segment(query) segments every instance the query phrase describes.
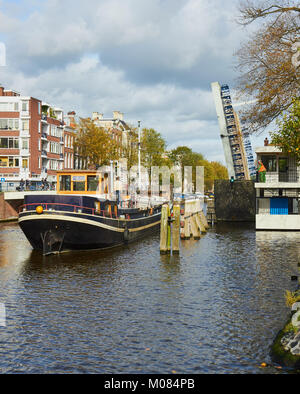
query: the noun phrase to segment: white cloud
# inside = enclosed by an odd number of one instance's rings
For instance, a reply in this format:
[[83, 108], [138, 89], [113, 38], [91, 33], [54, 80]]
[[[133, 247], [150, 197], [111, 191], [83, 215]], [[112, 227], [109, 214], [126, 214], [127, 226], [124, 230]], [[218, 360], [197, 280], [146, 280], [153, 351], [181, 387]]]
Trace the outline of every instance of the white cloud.
[[[0, 21], [6, 21], [3, 25], [6, 33], [8, 66], [2, 71], [1, 82], [8, 87], [62, 107], [65, 111], [74, 110], [81, 116], [87, 116], [96, 110], [110, 116], [113, 110], [120, 110], [131, 124], [141, 120], [143, 126], [155, 128], [163, 134], [172, 148], [178, 145], [187, 145], [203, 154], [210, 160], [222, 160], [223, 154], [212, 96], [210, 90], [210, 82], [217, 80], [230, 83], [234, 74], [231, 68], [232, 54], [239, 42], [239, 29], [232, 21], [234, 2], [225, 5], [222, 0], [142, 0], [87, 0], [83, 2], [78, 0], [45, 0], [37, 6], [34, 0], [22, 0], [18, 3], [21, 11], [30, 4], [25, 17], [14, 17], [15, 13], [0, 14]], [[0, 0], [0, 4], [8, 5], [7, 1]]]

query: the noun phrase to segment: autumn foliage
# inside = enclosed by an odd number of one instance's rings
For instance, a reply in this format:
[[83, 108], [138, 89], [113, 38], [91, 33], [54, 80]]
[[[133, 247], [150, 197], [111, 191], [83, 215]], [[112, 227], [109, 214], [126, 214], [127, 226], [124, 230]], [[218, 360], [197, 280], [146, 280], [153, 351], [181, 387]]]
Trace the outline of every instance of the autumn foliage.
[[284, 112], [292, 106], [294, 98], [299, 96], [300, 82], [300, 69], [293, 64], [292, 59], [294, 54], [293, 45], [299, 41], [299, 25], [300, 9], [294, 1], [280, 0], [273, 2], [266, 0], [247, 1], [241, 1], [239, 22], [245, 26], [255, 22], [260, 27], [250, 35], [248, 41], [243, 44], [237, 54], [237, 69], [240, 74], [237, 85], [242, 97], [251, 103], [243, 107], [241, 120], [246, 121], [251, 132], [261, 132]]
[[295, 157], [298, 163], [300, 164], [300, 99], [295, 99], [289, 111], [280, 117], [277, 122], [278, 128], [276, 131], [270, 133], [272, 139], [272, 143], [282, 149], [282, 151]]

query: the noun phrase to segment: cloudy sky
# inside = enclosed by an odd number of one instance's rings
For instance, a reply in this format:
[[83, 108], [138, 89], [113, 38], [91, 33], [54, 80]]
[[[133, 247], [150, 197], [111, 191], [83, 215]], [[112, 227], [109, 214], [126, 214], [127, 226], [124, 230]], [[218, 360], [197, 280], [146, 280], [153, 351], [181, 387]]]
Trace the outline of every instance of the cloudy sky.
[[[16, 90], [25, 95], [36, 97], [62, 108], [67, 112], [74, 109], [79, 116], [90, 116], [93, 111], [103, 113], [105, 117], [110, 117], [115, 109], [123, 112], [126, 120], [135, 126], [140, 119], [143, 127], [153, 127], [164, 136], [170, 149], [180, 145], [187, 145], [195, 151], [203, 153], [207, 159], [224, 162], [224, 158], [210, 84], [216, 81], [234, 86], [236, 77], [234, 52], [239, 48], [242, 39], [246, 39], [249, 32], [235, 23], [238, 0], [117, 0], [0, 0], [0, 42], [5, 43], [7, 60], [6, 67], [0, 67], [0, 83], [7, 88]], [[261, 144], [265, 135], [252, 139], [254, 147]]]

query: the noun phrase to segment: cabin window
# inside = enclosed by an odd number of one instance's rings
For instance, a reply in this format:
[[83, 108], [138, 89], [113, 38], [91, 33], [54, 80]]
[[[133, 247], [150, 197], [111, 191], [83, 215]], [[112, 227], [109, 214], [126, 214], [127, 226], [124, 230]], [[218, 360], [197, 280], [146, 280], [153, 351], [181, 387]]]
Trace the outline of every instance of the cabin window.
[[60, 185], [60, 190], [63, 191], [71, 191], [71, 176], [69, 175], [62, 175], [59, 177]]
[[101, 211], [101, 206], [99, 201], [95, 201], [95, 209], [97, 213], [100, 213]]
[[85, 176], [73, 176], [73, 191], [85, 191]]
[[87, 176], [87, 190], [90, 191], [97, 191], [99, 183], [99, 178], [96, 176]]

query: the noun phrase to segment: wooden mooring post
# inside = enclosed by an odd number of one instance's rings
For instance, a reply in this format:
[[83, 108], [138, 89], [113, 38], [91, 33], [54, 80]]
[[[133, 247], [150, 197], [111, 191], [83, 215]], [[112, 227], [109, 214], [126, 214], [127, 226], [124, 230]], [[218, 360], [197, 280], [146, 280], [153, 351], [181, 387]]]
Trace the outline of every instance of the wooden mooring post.
[[168, 204], [164, 204], [162, 207], [161, 214], [161, 221], [160, 242], [160, 253], [163, 254], [167, 254], [170, 249], [168, 244], [170, 238], [168, 237], [169, 233], [169, 223], [170, 209]]
[[181, 239], [186, 240], [184, 239], [189, 239], [192, 237], [195, 239], [200, 239], [202, 235], [204, 235], [209, 227], [207, 220], [201, 208], [200, 200], [187, 200], [182, 202], [181, 207]]
[[183, 240], [193, 238], [198, 241], [207, 231], [209, 225], [205, 216], [201, 208], [200, 200], [184, 200], [180, 202], [174, 202], [172, 218], [170, 215], [170, 209], [168, 204], [164, 204], [162, 208], [161, 221], [160, 250], [160, 254], [179, 254], [180, 248], [180, 238]]
[[174, 203], [173, 208], [173, 214], [172, 233], [172, 250], [173, 254], [179, 254], [180, 247], [179, 243], [180, 239], [180, 204], [178, 203]]
[[171, 252], [174, 254], [179, 254], [180, 246], [179, 248], [180, 225], [180, 206], [174, 202], [172, 217], [170, 213], [170, 209], [168, 204], [164, 204], [162, 208], [161, 223], [160, 246], [160, 254], [171, 254]]

